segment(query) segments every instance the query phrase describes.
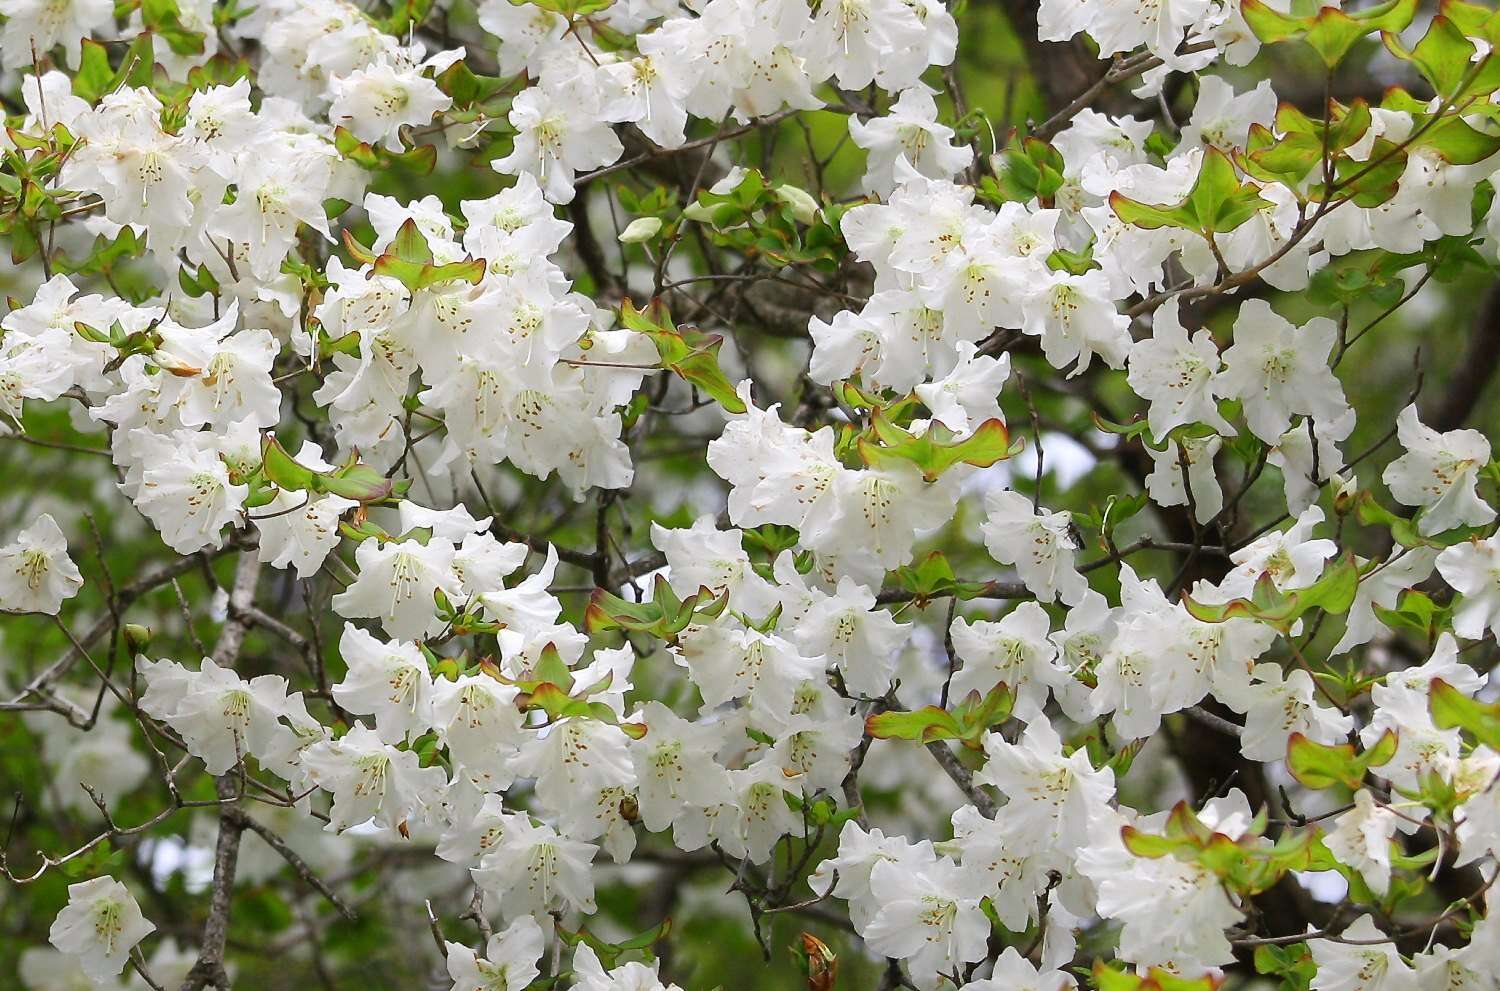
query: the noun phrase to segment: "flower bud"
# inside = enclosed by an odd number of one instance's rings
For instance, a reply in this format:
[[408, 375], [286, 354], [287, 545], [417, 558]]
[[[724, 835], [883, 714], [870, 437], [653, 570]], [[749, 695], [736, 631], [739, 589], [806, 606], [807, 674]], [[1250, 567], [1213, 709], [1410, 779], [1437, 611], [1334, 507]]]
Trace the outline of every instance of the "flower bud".
[[129, 623], [124, 626], [123, 631], [124, 640], [130, 657], [144, 653], [148, 648], [153, 637], [153, 631], [149, 627], [139, 624]]
[[1341, 516], [1347, 515], [1355, 509], [1358, 501], [1359, 489], [1357, 477], [1351, 473], [1347, 476], [1340, 473], [1332, 476], [1328, 483], [1333, 495], [1333, 506], [1335, 513]]
[[621, 243], [640, 243], [651, 239], [656, 236], [663, 226], [661, 218], [656, 217], [641, 217], [633, 221], [619, 234], [618, 239]]
[[775, 198], [790, 209], [795, 219], [804, 224], [812, 224], [816, 218], [819, 210], [819, 204], [809, 193], [799, 187], [788, 184], [783, 184], [774, 190]]

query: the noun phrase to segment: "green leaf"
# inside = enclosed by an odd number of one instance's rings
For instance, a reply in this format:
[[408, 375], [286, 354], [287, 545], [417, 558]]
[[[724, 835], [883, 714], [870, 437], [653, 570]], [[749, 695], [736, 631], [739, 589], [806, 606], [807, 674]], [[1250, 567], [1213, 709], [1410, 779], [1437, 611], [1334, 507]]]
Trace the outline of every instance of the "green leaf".
[[866, 721], [866, 733], [876, 739], [898, 739], [914, 741], [925, 744], [947, 739], [956, 739], [962, 734], [962, 728], [950, 713], [934, 704], [911, 711], [887, 711], [868, 717]]
[[373, 146], [358, 139], [344, 127], [336, 126], [334, 133], [335, 146], [342, 156], [351, 160], [367, 170], [380, 171], [394, 165], [409, 169], [420, 176], [431, 173], [436, 164], [437, 154], [436, 148], [431, 145], [421, 145], [400, 153], [392, 153], [383, 146]]
[[387, 253], [402, 261], [420, 264], [430, 264], [434, 257], [426, 238], [414, 218], [407, 218], [401, 225], [387, 249]]
[[109, 91], [113, 83], [115, 71], [110, 63], [107, 46], [90, 38], [83, 38], [79, 68], [72, 80], [72, 88], [75, 95], [92, 104]]
[[315, 486], [317, 490], [364, 503], [376, 502], [391, 496], [394, 491], [394, 483], [372, 467], [358, 462], [352, 462], [332, 472], [316, 475]]
[[1408, 164], [1408, 157], [1405, 148], [1384, 138], [1375, 138], [1367, 161], [1358, 161], [1344, 157], [1334, 160], [1335, 185], [1331, 194], [1327, 187], [1319, 184], [1309, 191], [1316, 199], [1332, 195], [1335, 200], [1346, 199], [1363, 208], [1370, 208], [1384, 204], [1395, 195]]
[[180, 21], [181, 12], [176, 0], [141, 0], [140, 9], [143, 23], [149, 30], [154, 31], [164, 39], [175, 54], [187, 56], [202, 54], [205, 47], [205, 36], [203, 32], [189, 30]]
[[280, 489], [298, 491], [313, 489], [317, 483], [317, 473], [295, 461], [273, 434], [267, 432], [262, 441], [262, 469], [266, 477]]
[[665, 305], [657, 298], [644, 311], [636, 309], [630, 299], [621, 303], [621, 320], [625, 327], [647, 335], [656, 346], [662, 368], [670, 370], [715, 400], [727, 411], [734, 414], [745, 413], [747, 408], [719, 366], [718, 354], [723, 342], [722, 336], [707, 334], [690, 327], [677, 328], [672, 322]]
[[1466, 4], [1444, 3], [1442, 13], [1432, 18], [1426, 33], [1413, 49], [1407, 51], [1397, 34], [1387, 33], [1384, 37], [1387, 48], [1398, 58], [1411, 63], [1429, 84], [1441, 100], [1456, 104], [1474, 97], [1486, 97], [1500, 87], [1500, 60], [1488, 55], [1480, 62], [1475, 61], [1478, 50], [1472, 38], [1482, 39], [1488, 48], [1494, 48], [1500, 23], [1493, 10], [1481, 8], [1484, 17], [1476, 19]]
[[[144, 255], [145, 243], [143, 236], [137, 236], [131, 227], [124, 227], [111, 239], [101, 234], [95, 237], [89, 256], [76, 262], [64, 256], [54, 260], [54, 268], [67, 274], [73, 274], [82, 272], [110, 274], [124, 261]], [[207, 273], [200, 269], [199, 285], [205, 285], [203, 279]]]
[[1262, 0], [1241, 0], [1241, 12], [1248, 26], [1263, 43], [1269, 44], [1292, 40], [1302, 40], [1314, 49], [1327, 68], [1335, 68], [1358, 41], [1375, 31], [1399, 33], [1411, 22], [1419, 6], [1418, 0], [1392, 0], [1353, 12], [1346, 12], [1334, 7], [1323, 7], [1315, 14], [1300, 18], [1278, 11]]
[[1257, 972], [1261, 974], [1280, 977], [1288, 991], [1307, 991], [1316, 972], [1316, 966], [1305, 941], [1285, 945], [1266, 944], [1256, 947], [1254, 955], [1254, 965]]
[[934, 598], [951, 595], [965, 600], [977, 597], [993, 586], [994, 582], [973, 582], [959, 581], [943, 552], [931, 551], [914, 565], [901, 566], [895, 573], [902, 588], [911, 592], [915, 601], [920, 605]]
[[1360, 576], [1360, 570], [1351, 551], [1334, 564], [1328, 567], [1317, 581], [1305, 588], [1284, 592], [1277, 589], [1268, 573], [1260, 576], [1251, 599], [1237, 599], [1221, 604], [1205, 604], [1184, 595], [1183, 602], [1190, 614], [1204, 622], [1217, 623], [1238, 617], [1250, 618], [1268, 624], [1285, 633], [1289, 631], [1299, 618], [1311, 609], [1318, 608], [1329, 614], [1342, 614], [1348, 610], [1357, 592]]
[[1205, 151], [1199, 175], [1185, 199], [1176, 205], [1155, 205], [1139, 202], [1114, 191], [1110, 197], [1111, 208], [1122, 221], [1149, 230], [1175, 226], [1207, 236], [1233, 231], [1260, 210], [1272, 206], [1254, 188], [1241, 182], [1229, 157], [1214, 147]]
[[386, 33], [400, 37], [420, 27], [426, 19], [433, 5], [433, 0], [395, 0], [392, 13], [382, 21], [381, 26]]
[[1433, 679], [1430, 685], [1429, 704], [1434, 725], [1440, 729], [1459, 728], [1474, 738], [1480, 743], [1494, 750], [1500, 750], [1500, 703], [1485, 703], [1474, 700], [1442, 679]]
[[1402, 45], [1398, 35], [1391, 33], [1384, 34], [1385, 46], [1398, 58], [1411, 63], [1433, 88], [1437, 96], [1446, 98], [1456, 93], [1461, 82], [1470, 69], [1470, 62], [1477, 49], [1449, 18], [1439, 15], [1432, 18], [1426, 33], [1414, 48], [1409, 50]]
[[1056, 249], [1049, 254], [1046, 261], [1049, 269], [1053, 271], [1063, 271], [1073, 275], [1082, 275], [1091, 270], [1100, 267], [1092, 255], [1092, 244], [1084, 252], [1074, 252], [1060, 248]]
[[1322, 161], [1323, 143], [1316, 134], [1290, 130], [1278, 138], [1268, 127], [1257, 123], [1250, 126], [1246, 154], [1242, 160], [1247, 172], [1261, 180], [1282, 182], [1295, 186]]
[[1470, 165], [1484, 161], [1500, 150], [1500, 138], [1480, 131], [1459, 116], [1450, 116], [1423, 131], [1410, 142], [1410, 146], [1416, 148], [1429, 148], [1435, 151], [1448, 163], [1456, 165]]
[[728, 603], [728, 592], [718, 597], [708, 587], [700, 587], [694, 595], [684, 600], [678, 597], [664, 576], [657, 575], [651, 600], [646, 602], [631, 602], [602, 589], [595, 589], [585, 613], [585, 626], [590, 633], [614, 630], [645, 633], [668, 642], [676, 642], [678, 635], [697, 618], [712, 619], [722, 614]]
[[927, 744], [943, 740], [955, 740], [972, 750], [981, 750], [984, 735], [996, 726], [1008, 720], [1014, 708], [1015, 694], [1002, 682], [983, 695], [976, 690], [971, 692], [949, 712], [934, 704], [912, 711], [887, 711], [866, 718], [866, 732], [875, 739], [901, 739]]
[[[407, 218], [383, 254], [373, 259], [374, 273], [397, 279], [413, 292], [453, 281], [462, 281], [478, 285], [486, 273], [485, 261], [468, 258], [444, 264], [435, 264], [433, 254], [425, 236], [412, 218]], [[346, 246], [357, 259], [364, 261], [370, 258], [372, 253], [352, 237], [347, 228], [343, 231]]]
[[551, 682], [541, 682], [533, 689], [518, 696], [517, 703], [528, 709], [538, 709], [545, 712], [551, 719], [585, 718], [613, 725], [618, 724], [618, 717], [612, 708], [603, 702], [592, 702], [586, 699], [571, 696], [562, 688]]
[[1418, 633], [1429, 643], [1435, 641], [1439, 634], [1451, 627], [1451, 606], [1440, 605], [1425, 593], [1409, 587], [1401, 592], [1394, 608], [1384, 608], [1377, 603], [1372, 605], [1375, 613], [1382, 623], [1394, 629], [1406, 629]]
[[1313, 275], [1308, 291], [1310, 300], [1323, 306], [1361, 302], [1385, 305], [1395, 302], [1405, 292], [1405, 285], [1398, 273], [1422, 262], [1421, 254], [1398, 254], [1380, 249], [1368, 249], [1348, 253], [1336, 259]]
[[894, 424], [878, 411], [871, 419], [875, 438], [861, 437], [858, 443], [858, 451], [867, 465], [874, 467], [896, 460], [908, 461], [918, 468], [927, 482], [935, 482], [947, 469], [961, 463], [985, 468], [1013, 456], [1025, 446], [1021, 440], [1012, 443], [1006, 425], [999, 418], [985, 421], [963, 440], [952, 440], [957, 435], [937, 422], [930, 423], [926, 432], [918, 436]]
[[1125, 965], [1117, 961], [1109, 964], [1097, 960], [1090, 975], [1093, 986], [1099, 991], [1215, 991], [1223, 983], [1224, 977], [1212, 971], [1200, 977], [1184, 978], [1157, 967], [1148, 968], [1143, 975], [1123, 969]]
[[435, 78], [435, 82], [444, 93], [451, 97], [457, 107], [466, 107], [487, 99], [504, 89], [508, 81], [497, 77], [479, 76], [472, 72], [464, 61], [460, 60], [455, 62]]
[[1388, 730], [1372, 746], [1360, 752], [1350, 743], [1328, 745], [1317, 743], [1300, 733], [1292, 733], [1288, 744], [1287, 767], [1294, 777], [1306, 787], [1321, 791], [1339, 784], [1353, 792], [1359, 788], [1369, 768], [1384, 765], [1394, 757], [1399, 743], [1395, 732]]
[[987, 178], [981, 192], [993, 202], [1028, 202], [1034, 199], [1044, 206], [1049, 206], [1064, 182], [1065, 163], [1062, 155], [1054, 146], [1035, 136], [1018, 139], [1013, 137], [1005, 149], [997, 156], [996, 175], [994, 181]]
[[155, 65], [153, 35], [149, 32], [142, 32], [127, 49], [120, 65], [107, 90], [108, 93], [121, 88], [142, 88], [151, 86]]
[[513, 5], [520, 6], [530, 5], [556, 13], [570, 20], [600, 12], [613, 6], [614, 0], [510, 0]]
[[556, 931], [564, 943], [571, 947], [583, 942], [596, 953], [605, 969], [613, 969], [623, 954], [633, 951], [645, 954], [649, 959], [652, 955], [650, 950], [670, 933], [673, 921], [667, 917], [659, 925], [620, 942], [607, 942], [583, 928], [573, 931], [560, 925], [556, 926]]

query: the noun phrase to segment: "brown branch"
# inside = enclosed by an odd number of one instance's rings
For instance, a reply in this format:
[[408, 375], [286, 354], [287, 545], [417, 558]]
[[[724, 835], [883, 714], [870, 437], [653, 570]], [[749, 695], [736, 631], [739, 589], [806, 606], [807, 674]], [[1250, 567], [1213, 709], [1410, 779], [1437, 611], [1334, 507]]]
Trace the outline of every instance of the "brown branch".
[[[230, 983], [224, 964], [224, 958], [240, 843], [248, 819], [231, 803], [237, 799], [236, 780], [232, 772], [216, 778], [216, 787], [220, 800], [225, 803], [220, 809], [209, 913], [203, 929], [198, 958], [183, 984], [180, 991], [198, 991], [210, 984], [221, 991], [230, 991]], [[222, 667], [233, 667], [251, 624], [250, 618], [261, 569], [257, 556], [246, 550], [240, 555], [229, 597], [229, 613], [213, 651], [213, 660]]]
[[1423, 418], [1428, 426], [1440, 433], [1460, 428], [1468, 421], [1495, 375], [1500, 353], [1500, 286], [1492, 286], [1479, 309], [1476, 325], [1469, 336], [1467, 349], [1454, 368], [1447, 387]]

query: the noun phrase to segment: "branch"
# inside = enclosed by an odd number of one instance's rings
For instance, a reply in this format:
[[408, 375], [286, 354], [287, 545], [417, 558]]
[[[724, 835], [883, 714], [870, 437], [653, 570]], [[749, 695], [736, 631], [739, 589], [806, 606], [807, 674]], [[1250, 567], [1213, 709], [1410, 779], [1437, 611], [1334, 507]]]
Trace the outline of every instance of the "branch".
[[280, 855], [300, 878], [326, 898], [347, 920], [354, 921], [358, 917], [353, 908], [310, 868], [308, 864], [293, 850], [279, 834], [234, 806], [226, 806], [225, 813], [237, 821], [241, 829], [249, 829], [259, 836]]
[[[180, 991], [199, 991], [209, 984], [222, 991], [230, 991], [230, 981], [223, 965], [240, 843], [247, 822], [244, 814], [230, 803], [238, 797], [232, 773], [216, 778], [216, 790], [223, 805], [220, 810], [209, 914], [204, 926], [198, 959], [184, 981]], [[222, 667], [232, 667], [238, 656], [251, 623], [250, 616], [262, 567], [254, 554], [244, 550], [238, 559], [234, 580], [229, 595], [229, 613], [213, 652], [214, 661]]]
[[1500, 350], [1500, 287], [1491, 286], [1479, 311], [1477, 325], [1469, 338], [1467, 350], [1456, 366], [1447, 389], [1424, 418], [1427, 425], [1438, 432], [1445, 432], [1460, 428], [1466, 423], [1484, 394], [1497, 369], [1496, 355]]
[[974, 783], [972, 773], [959, 760], [956, 754], [943, 741], [935, 741], [926, 745], [950, 779], [954, 782], [970, 801], [986, 818], [995, 819], [998, 809], [994, 800]]

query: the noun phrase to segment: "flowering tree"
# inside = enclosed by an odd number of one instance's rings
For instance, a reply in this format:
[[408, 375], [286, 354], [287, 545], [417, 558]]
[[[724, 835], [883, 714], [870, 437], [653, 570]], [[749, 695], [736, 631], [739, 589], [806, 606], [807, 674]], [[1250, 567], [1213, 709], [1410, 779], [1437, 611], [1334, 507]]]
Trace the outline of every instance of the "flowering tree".
[[1487, 912], [1500, 848], [1500, 709], [1487, 682], [1500, 625], [1500, 542], [1484, 392], [1500, 351], [1500, 207], [1500, 14], [1472, 2], [1253, 0], [787, 0], [264, 0], [0, 0], [0, 232], [12, 258], [0, 351], [6, 513], [0, 519], [0, 820], [0, 985], [55, 989], [430, 988], [477, 991], [788, 987], [993, 991], [1208, 991], [1257, 976], [1289, 991], [1484, 991], [1500, 984], [1500, 917]]

